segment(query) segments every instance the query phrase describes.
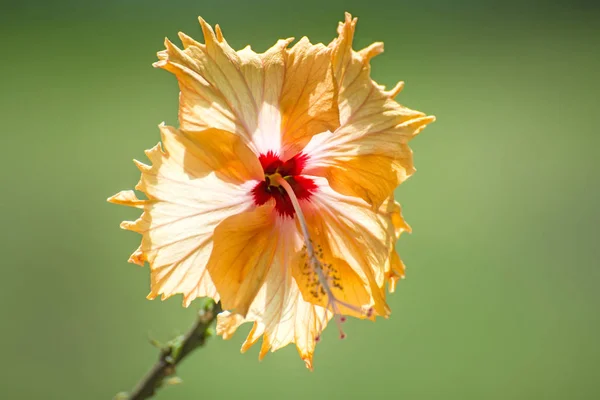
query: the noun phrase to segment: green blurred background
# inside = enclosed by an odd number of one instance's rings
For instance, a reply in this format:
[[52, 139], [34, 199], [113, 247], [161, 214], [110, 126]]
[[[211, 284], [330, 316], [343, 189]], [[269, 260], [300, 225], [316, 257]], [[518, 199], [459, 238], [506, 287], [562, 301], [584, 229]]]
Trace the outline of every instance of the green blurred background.
[[330, 42], [345, 10], [359, 17], [357, 48], [378, 40], [386, 41], [386, 53], [374, 60], [374, 78], [385, 85], [407, 81], [399, 102], [437, 116], [439, 120], [412, 142], [418, 172], [396, 191], [415, 233], [403, 237], [398, 248], [408, 267], [408, 277], [389, 299], [393, 317], [375, 323], [348, 321], [348, 340], [339, 341], [334, 328], [328, 329], [315, 354], [315, 372], [309, 373], [292, 345], [257, 362], [258, 347], [241, 356], [239, 349], [248, 327], [227, 342], [217, 337], [183, 363], [178, 372], [184, 384], [161, 390], [158, 399], [243, 398], [282, 399], [600, 399], [599, 180], [599, 134], [600, 8], [587, 1], [562, 5], [530, 1], [301, 1], [119, 1], [87, 2], [73, 1], [2, 4], [0, 12], [2, 47], [0, 107], [3, 152], [0, 158], [0, 250], [2, 254], [0, 399], [110, 399], [118, 391], [130, 389], [155, 361], [157, 352], [147, 341], [148, 334], [164, 341], [191, 326], [196, 306], [183, 310], [180, 298], [148, 302], [149, 270], [125, 262], [141, 238], [118, 228], [120, 220], [136, 218], [138, 211], [107, 204], [105, 198], [136, 183], [140, 174], [131, 162], [159, 140], [158, 123], [176, 124], [177, 86], [173, 75], [150, 67], [166, 35], [176, 41], [178, 30], [202, 40], [196, 16], [221, 25], [231, 46], [266, 50], [277, 38], [308, 35], [313, 42]]

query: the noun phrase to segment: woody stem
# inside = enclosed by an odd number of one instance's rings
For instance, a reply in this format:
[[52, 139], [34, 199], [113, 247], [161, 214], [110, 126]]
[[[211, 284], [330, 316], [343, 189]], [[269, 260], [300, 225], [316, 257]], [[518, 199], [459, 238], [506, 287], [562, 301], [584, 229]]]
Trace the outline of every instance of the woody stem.
[[174, 378], [176, 373], [176, 367], [185, 357], [198, 348], [204, 345], [207, 338], [211, 336], [209, 329], [219, 313], [222, 311], [220, 302], [215, 304], [212, 300], [208, 300], [199, 312], [195, 323], [185, 336], [183, 335], [172, 340], [165, 345], [161, 347], [158, 360], [147, 374], [138, 384], [134, 390], [130, 393], [120, 393], [115, 396], [114, 400], [140, 400], [147, 399], [154, 396], [159, 388], [169, 384], [168, 378]]

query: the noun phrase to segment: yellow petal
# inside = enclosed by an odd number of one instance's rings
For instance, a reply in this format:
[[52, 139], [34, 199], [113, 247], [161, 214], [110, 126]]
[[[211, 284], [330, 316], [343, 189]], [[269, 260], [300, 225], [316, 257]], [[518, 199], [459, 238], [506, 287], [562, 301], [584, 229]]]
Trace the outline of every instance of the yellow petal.
[[166, 39], [166, 49], [159, 53], [159, 60], [154, 65], [174, 73], [178, 79], [181, 91], [179, 117], [181, 129], [187, 132], [197, 132], [212, 128], [231, 132], [239, 136], [257, 155], [272, 151], [287, 158], [284, 153], [298, 151], [309, 141], [311, 136], [326, 130], [333, 130], [339, 126], [337, 99], [331, 66], [331, 49], [321, 44], [312, 45], [305, 37], [290, 49], [286, 48], [293, 39], [280, 40], [263, 54], [256, 54], [249, 46], [237, 52], [224, 40], [220, 27], [216, 32], [204, 20], [200, 18], [205, 40], [204, 45], [180, 33], [184, 51]]
[[238, 314], [233, 314], [229, 311], [224, 311], [217, 316], [217, 325], [216, 329], [218, 334], [220, 335], [226, 340], [230, 339], [240, 325], [245, 322], [244, 317]]
[[[349, 315], [364, 319], [367, 315], [366, 311], [373, 302], [367, 289], [369, 280], [363, 280], [349, 265], [343, 258], [336, 257], [332, 252], [328, 236], [331, 228], [327, 226], [320, 214], [325, 210], [320, 210], [307, 216], [308, 231], [317, 257], [320, 264], [319, 268], [322, 275], [327, 281], [328, 288], [324, 287], [312, 262], [305, 246], [298, 252], [292, 261], [292, 274], [305, 301], [331, 310], [339, 314]], [[330, 289], [335, 299], [329, 298], [327, 293]]]
[[282, 126], [283, 142], [285, 146], [282, 158], [286, 159], [294, 156], [307, 144], [313, 135], [326, 131], [334, 131], [339, 125], [339, 120], [337, 100], [337, 93], [332, 74], [330, 49], [320, 44], [312, 46], [305, 36], [295, 45], [287, 51], [285, 77], [280, 105], [283, 117]]
[[206, 264], [212, 249], [214, 228], [227, 217], [242, 212], [252, 205], [250, 190], [257, 181], [249, 181], [243, 184], [218, 177], [215, 171], [220, 171], [227, 176], [228, 162], [225, 156], [219, 155], [211, 156], [205, 151], [199, 151], [196, 145], [175, 128], [160, 126], [165, 151], [160, 144], [145, 153], [153, 164], [149, 166], [136, 162], [143, 174], [136, 188], [146, 194], [149, 200], [139, 200], [132, 191], [124, 191], [110, 198], [109, 202], [143, 208], [144, 212], [140, 218], [133, 222], [125, 221], [121, 227], [143, 234], [141, 246], [130, 258], [130, 262], [142, 264], [147, 260], [151, 269], [151, 291], [148, 297], [153, 298], [159, 295], [164, 299], [176, 293], [183, 293], [186, 307], [195, 297], [208, 296], [218, 299], [218, 294], [206, 270]]
[[133, 190], [124, 190], [112, 196], [108, 199], [110, 203], [129, 206], [139, 208], [144, 208], [144, 205], [149, 202], [146, 200], [142, 200], [138, 199]]
[[[376, 315], [387, 317], [390, 311], [385, 300], [384, 287], [390, 254], [395, 252], [394, 245], [397, 237], [394, 222], [395, 214], [384, 208], [374, 210], [370, 204], [358, 197], [344, 195], [332, 189], [327, 180], [321, 177], [310, 177], [318, 187], [310, 202], [306, 207], [307, 219], [311, 220], [310, 224], [322, 226], [323, 233], [329, 245], [332, 256], [344, 260], [360, 278], [371, 297], [371, 301]], [[345, 285], [356, 287], [356, 279], [349, 275], [345, 275], [353, 278]], [[365, 303], [353, 303], [356, 307], [365, 308]]]
[[333, 314], [323, 308], [304, 301], [297, 285], [292, 281], [290, 286], [286, 286], [281, 290], [286, 292], [286, 306], [279, 308], [274, 311], [265, 309], [263, 301], [271, 299], [265, 285], [251, 309], [245, 319], [238, 314], [225, 313], [219, 314], [217, 334], [223, 335], [224, 339], [229, 339], [242, 322], [254, 322], [253, 327], [242, 347], [241, 351], [245, 352], [262, 337], [263, 341], [259, 355], [259, 359], [263, 359], [268, 351], [275, 351], [291, 343], [295, 343], [300, 356], [307, 368], [313, 370], [313, 360], [315, 348], [321, 334]]
[[[256, 155], [233, 133], [213, 128], [198, 132], [188, 132], [180, 131], [179, 140], [186, 144], [182, 153], [172, 156], [181, 159], [184, 163], [195, 163], [199, 160], [204, 163], [222, 179], [240, 184], [249, 180], [264, 180], [264, 173]], [[184, 165], [185, 170], [194, 168]]]
[[177, 77], [180, 85], [180, 125], [183, 130], [194, 131], [212, 128], [226, 130], [240, 135], [249, 141], [257, 121], [257, 105], [244, 77], [239, 71], [240, 61], [235, 52], [224, 42], [218, 41], [212, 28], [202, 20], [200, 20], [205, 38], [206, 44], [201, 44], [182, 34], [180, 36], [186, 50], [180, 49], [168, 40], [165, 41], [166, 50], [159, 53], [159, 60], [154, 65], [174, 73]]
[[232, 216], [226, 219], [217, 226], [214, 233], [214, 245], [211, 256], [207, 265], [208, 270], [220, 296], [223, 308], [245, 316], [252, 302], [263, 284], [273, 262], [279, 239], [277, 228], [274, 222], [277, 216], [272, 206], [267, 205], [247, 212]]
[[339, 102], [340, 127], [332, 133], [328, 132], [315, 136], [304, 151], [311, 157], [304, 172], [325, 176], [336, 191], [348, 195], [360, 197], [377, 209], [382, 204], [394, 188], [414, 172], [412, 153], [407, 143], [429, 123], [433, 122], [435, 118], [407, 108], [397, 103], [393, 98], [400, 90], [404, 84], [398, 85], [389, 92], [370, 79], [370, 59], [383, 51], [383, 44], [376, 43], [359, 52], [352, 50], [352, 44], [356, 22], [350, 15], [346, 13], [346, 20], [338, 28], [339, 37], [330, 44], [332, 51], [334, 76], [339, 87]]
[[[264, 332], [264, 325], [257, 322], [254, 322], [253, 326], [251, 330], [241, 348], [241, 352], [244, 353], [252, 346], [263, 336]], [[258, 356], [261, 360], [264, 356], [264, 354], [262, 353]], [[244, 321], [245, 323], [245, 318]]]
[[[244, 321], [255, 323], [242, 347], [242, 352], [246, 351], [263, 336], [263, 342], [259, 356], [262, 360], [268, 351], [275, 351], [291, 343], [295, 343], [299, 353], [308, 368], [312, 369], [312, 361], [317, 339], [333, 314], [323, 308], [312, 304], [304, 300], [292, 275], [290, 265], [290, 260], [297, 251], [301, 248], [302, 244], [295, 222], [290, 219], [284, 219], [278, 218], [275, 223], [280, 239], [276, 245], [273, 261], [264, 282], [251, 305]], [[217, 333], [228, 339], [241, 322], [241, 315], [229, 313], [222, 313], [219, 317]]]
[[[388, 215], [391, 220], [394, 230], [395, 239], [397, 240], [403, 232], [411, 232], [411, 228], [404, 220], [402, 216], [400, 204], [395, 201], [392, 196], [381, 206], [380, 211], [383, 215]], [[401, 260], [393, 245], [385, 267], [385, 278], [388, 284], [388, 289], [390, 293], [395, 291], [397, 280], [405, 278], [405, 265]]]

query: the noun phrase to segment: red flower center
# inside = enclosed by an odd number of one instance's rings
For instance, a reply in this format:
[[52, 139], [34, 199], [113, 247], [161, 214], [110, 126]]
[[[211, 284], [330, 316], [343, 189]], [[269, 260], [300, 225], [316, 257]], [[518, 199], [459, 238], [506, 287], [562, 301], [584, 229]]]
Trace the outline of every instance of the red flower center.
[[279, 215], [293, 217], [295, 212], [291, 201], [284, 188], [272, 181], [271, 177], [277, 173], [286, 180], [293, 190], [298, 200], [308, 200], [317, 189], [317, 187], [313, 180], [300, 175], [306, 163], [308, 157], [304, 154], [300, 153], [288, 160], [284, 162], [274, 153], [270, 151], [259, 156], [259, 160], [262, 166], [265, 176], [265, 180], [257, 184], [252, 190], [254, 202], [257, 206], [263, 205], [272, 198], [275, 200], [275, 207]]

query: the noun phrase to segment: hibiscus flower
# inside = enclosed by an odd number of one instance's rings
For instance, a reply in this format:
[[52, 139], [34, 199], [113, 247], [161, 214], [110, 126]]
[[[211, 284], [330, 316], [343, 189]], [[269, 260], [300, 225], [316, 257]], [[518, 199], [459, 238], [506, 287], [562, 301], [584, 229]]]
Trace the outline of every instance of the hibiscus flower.
[[198, 297], [209, 297], [221, 302], [224, 311], [218, 318], [217, 332], [229, 339], [240, 324], [249, 321], [255, 323], [242, 348], [243, 352], [263, 337], [260, 357], [294, 342], [307, 367], [312, 369], [313, 352], [324, 327], [334, 317], [343, 339], [342, 325], [347, 315], [368, 320], [391, 313], [385, 298], [385, 285], [392, 292], [398, 279], [404, 277], [404, 267], [394, 249], [401, 232], [410, 231], [393, 196], [394, 189], [415, 171], [408, 142], [435, 118], [399, 105], [394, 99], [403, 87], [402, 81], [390, 91], [370, 79], [370, 59], [383, 51], [383, 43], [375, 43], [360, 51], [352, 50], [356, 21], [348, 14], [338, 28], [338, 37], [328, 45], [313, 44], [305, 37], [290, 47], [292, 39], [280, 40], [262, 55], [247, 47], [237, 52], [228, 45], [218, 24], [214, 29], [200, 18], [205, 41], [204, 45], [181, 33], [182, 50], [169, 41], [154, 65], [175, 74], [180, 87], [179, 129], [160, 124], [162, 142], [146, 152], [151, 166], [135, 161], [142, 174], [136, 188], [147, 196], [139, 200], [132, 190], [119, 192], [108, 201], [143, 209], [143, 215], [134, 222], [123, 221], [121, 227], [142, 234], [141, 246], [131, 255], [130, 262], [151, 265], [151, 298], [182, 294], [185, 307]]

